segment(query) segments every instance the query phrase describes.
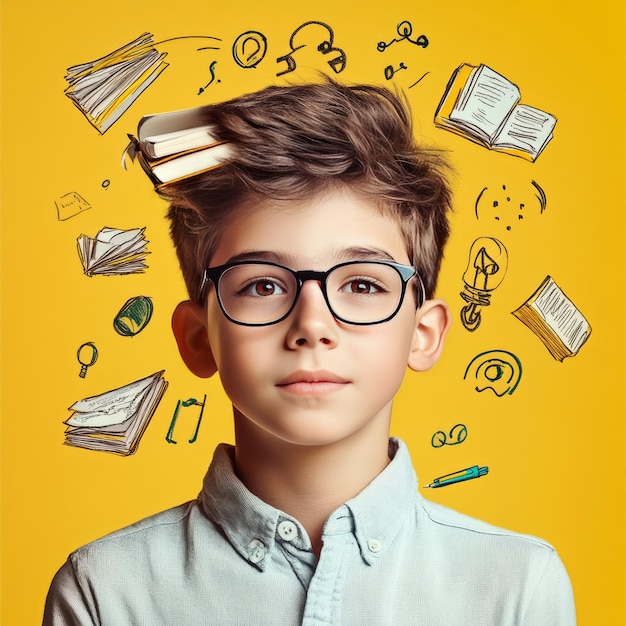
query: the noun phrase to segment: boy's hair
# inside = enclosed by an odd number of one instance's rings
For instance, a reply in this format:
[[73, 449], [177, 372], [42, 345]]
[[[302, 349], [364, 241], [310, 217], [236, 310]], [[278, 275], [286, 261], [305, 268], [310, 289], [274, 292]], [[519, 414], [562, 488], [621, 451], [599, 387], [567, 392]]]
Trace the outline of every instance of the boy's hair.
[[411, 260], [423, 282], [427, 299], [433, 295], [449, 229], [447, 215], [451, 205], [451, 192], [444, 174], [447, 166], [439, 152], [418, 146], [413, 137], [410, 111], [404, 101], [386, 88], [368, 85], [345, 86], [327, 79], [324, 83], [289, 86], [274, 86], [222, 103], [204, 107], [203, 114], [219, 139], [231, 143], [234, 153], [233, 159], [212, 170], [160, 187], [158, 191], [169, 203], [170, 230], [190, 297], [199, 302], [202, 278], [216, 247], [224, 225], [237, 207], [267, 200], [303, 200], [334, 186], [345, 186], [377, 204], [382, 212], [398, 220]]

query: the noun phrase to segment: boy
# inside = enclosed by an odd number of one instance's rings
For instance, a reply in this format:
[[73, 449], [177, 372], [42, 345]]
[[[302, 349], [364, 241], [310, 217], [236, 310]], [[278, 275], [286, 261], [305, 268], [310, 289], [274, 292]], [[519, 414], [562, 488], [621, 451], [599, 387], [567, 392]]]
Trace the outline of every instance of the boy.
[[43, 623], [124, 625], [279, 624], [423, 624], [447, 626], [572, 625], [575, 621], [570, 580], [553, 548], [541, 540], [496, 528], [422, 499], [408, 452], [401, 440], [389, 438], [390, 406], [407, 367], [424, 372], [437, 362], [450, 321], [449, 308], [433, 296], [447, 231], [450, 194], [439, 155], [414, 145], [409, 112], [398, 98], [385, 89], [368, 86], [347, 87], [328, 81], [322, 84], [271, 88], [202, 110], [229, 156], [205, 171], [159, 188], [170, 204], [171, 231], [191, 299], [177, 306], [172, 327], [184, 362], [200, 378], [218, 374], [233, 405], [236, 445], [218, 446], [198, 499], [123, 529], [74, 552], [53, 580]]

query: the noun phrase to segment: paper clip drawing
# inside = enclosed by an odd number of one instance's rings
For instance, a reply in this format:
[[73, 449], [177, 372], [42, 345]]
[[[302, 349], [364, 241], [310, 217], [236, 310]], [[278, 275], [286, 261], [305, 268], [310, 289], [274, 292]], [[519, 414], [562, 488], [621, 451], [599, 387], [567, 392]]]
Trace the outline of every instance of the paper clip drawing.
[[69, 419], [64, 422], [67, 426], [64, 444], [98, 451], [106, 451], [126, 456], [135, 452], [140, 440], [164, 393], [168, 384], [163, 378], [164, 370], [105, 393], [75, 402], [69, 409], [73, 412]]
[[468, 433], [467, 428], [464, 424], [460, 423], [452, 427], [448, 434], [443, 431], [438, 431], [434, 433], [431, 439], [431, 445], [435, 448], [439, 448], [446, 446], [458, 445], [462, 443], [466, 440]]
[[508, 265], [508, 253], [504, 245], [499, 240], [488, 237], [482, 237], [475, 240], [470, 249], [468, 264], [463, 276], [464, 288], [460, 295], [468, 304], [461, 309], [461, 320], [465, 328], [470, 331], [476, 330], [481, 323], [482, 315], [481, 308], [489, 306], [491, 294], [501, 283], [505, 276]]
[[55, 205], [57, 210], [57, 217], [59, 221], [64, 221], [73, 217], [87, 210], [92, 208], [91, 204], [76, 192], [70, 192], [62, 196], [55, 201]]
[[[507, 231], [512, 230], [511, 221], [522, 221], [530, 213], [526, 209], [530, 210], [525, 197], [514, 200], [510, 191], [504, 184], [496, 190], [485, 186], [478, 195], [475, 204], [475, 214], [477, 219], [492, 219], [498, 222], [508, 222], [505, 227]], [[531, 185], [534, 191], [534, 199], [538, 206], [540, 216], [547, 209], [547, 198], [543, 189], [536, 181], [532, 180]]]
[[345, 68], [347, 60], [344, 50], [333, 46], [334, 42], [334, 33], [331, 27], [323, 22], [315, 21], [309, 21], [299, 26], [291, 35], [289, 44], [291, 49], [290, 52], [276, 59], [277, 63], [286, 62], [287, 68], [277, 73], [276, 76], [280, 76], [287, 73], [292, 72], [296, 69], [296, 62], [293, 56], [295, 52], [307, 46], [307, 42], [296, 46], [296, 39], [303, 29], [313, 26], [319, 26], [327, 32], [327, 38], [323, 38], [316, 46], [318, 51], [324, 55], [336, 53], [327, 63], [336, 74], [342, 72]]
[[267, 39], [263, 34], [257, 31], [246, 31], [238, 36], [235, 40], [232, 47], [232, 55], [234, 60], [240, 67], [248, 69], [256, 67], [265, 57], [267, 50]]
[[164, 60], [167, 53], [160, 53], [154, 48], [153, 35], [149, 33], [144, 33], [133, 41], [96, 60], [69, 67], [65, 79], [69, 83], [64, 93], [79, 109], [90, 123], [103, 135], [156, 79], [168, 65]]
[[138, 228], [127, 230], [105, 227], [93, 238], [81, 234], [77, 239], [77, 249], [85, 275], [91, 277], [95, 275], [106, 275], [110, 276], [139, 273], [143, 273], [147, 267], [145, 260], [148, 253], [146, 246], [147, 242], [144, 235], [145, 228]]
[[522, 376], [522, 365], [518, 357], [510, 352], [502, 350], [491, 350], [477, 355], [468, 365], [463, 378], [473, 381], [475, 385], [475, 390], [479, 393], [489, 389], [498, 397], [506, 395], [512, 395], [518, 386]]
[[200, 427], [206, 402], [206, 393], [201, 403], [193, 397], [186, 400], [178, 400], [175, 410], [172, 417], [166, 437], [166, 442], [173, 444], [178, 443], [173, 438], [174, 432], [181, 408], [186, 408], [192, 406], [199, 406], [200, 410], [197, 421], [196, 426], [191, 438], [189, 439], [189, 443], [193, 443], [196, 441]]
[[98, 357], [98, 350], [93, 342], [85, 342], [77, 349], [77, 358], [78, 362], [81, 366], [79, 373], [79, 378], [85, 378], [89, 367], [93, 366], [96, 362]]
[[153, 304], [151, 299], [146, 296], [137, 296], [127, 300], [115, 317], [113, 324], [115, 330], [119, 335], [131, 337], [137, 335], [147, 326], [151, 319], [153, 312]]
[[454, 71], [436, 111], [434, 122], [437, 127], [448, 130], [485, 147], [529, 160], [534, 162], [552, 138], [557, 119], [550, 114], [540, 110], [520, 103], [521, 95], [519, 88], [506, 78], [485, 65], [474, 66], [467, 64], [462, 64]]
[[440, 477], [433, 480], [433, 482], [425, 486], [425, 488], [438, 488], [443, 487], [481, 477], [487, 474], [489, 470], [488, 466], [480, 467], [476, 464], [475, 466], [449, 474]]
[[591, 326], [582, 313], [566, 295], [551, 277], [547, 276], [532, 295], [516, 310], [511, 313], [525, 324], [534, 334], [538, 336], [555, 359], [562, 362], [565, 358], [576, 355], [591, 333]]

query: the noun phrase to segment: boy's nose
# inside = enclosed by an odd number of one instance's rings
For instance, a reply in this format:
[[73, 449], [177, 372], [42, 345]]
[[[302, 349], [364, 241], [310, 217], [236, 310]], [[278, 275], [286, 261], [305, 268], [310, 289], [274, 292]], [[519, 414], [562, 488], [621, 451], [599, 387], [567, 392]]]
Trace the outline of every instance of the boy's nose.
[[303, 347], [316, 347], [319, 343], [333, 348], [338, 342], [338, 325], [326, 303], [319, 281], [307, 280], [303, 284], [296, 304], [288, 319], [290, 325], [287, 336], [287, 343], [290, 348]]

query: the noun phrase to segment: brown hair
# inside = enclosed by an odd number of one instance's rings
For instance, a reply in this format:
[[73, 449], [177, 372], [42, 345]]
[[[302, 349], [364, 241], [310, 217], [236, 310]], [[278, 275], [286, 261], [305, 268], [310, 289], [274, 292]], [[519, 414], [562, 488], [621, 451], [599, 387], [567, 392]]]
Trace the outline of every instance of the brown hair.
[[449, 229], [447, 215], [451, 205], [451, 193], [444, 174], [447, 165], [438, 151], [417, 146], [413, 136], [410, 111], [402, 98], [385, 88], [368, 85], [347, 86], [328, 80], [320, 84], [273, 86], [223, 103], [206, 106], [202, 111], [207, 123], [214, 124], [218, 138], [233, 145], [233, 160], [212, 170], [161, 187], [158, 191], [170, 204], [168, 216], [171, 221], [171, 233], [190, 297], [199, 302], [202, 276], [215, 249], [224, 225], [234, 209], [255, 200], [285, 200], [306, 198], [332, 185], [344, 185], [378, 203], [382, 211], [397, 219], [405, 240], [409, 257], [422, 278], [427, 298], [433, 295]]

